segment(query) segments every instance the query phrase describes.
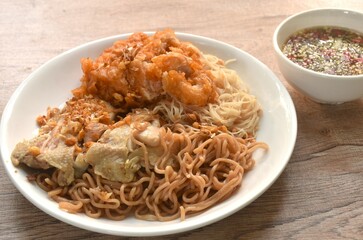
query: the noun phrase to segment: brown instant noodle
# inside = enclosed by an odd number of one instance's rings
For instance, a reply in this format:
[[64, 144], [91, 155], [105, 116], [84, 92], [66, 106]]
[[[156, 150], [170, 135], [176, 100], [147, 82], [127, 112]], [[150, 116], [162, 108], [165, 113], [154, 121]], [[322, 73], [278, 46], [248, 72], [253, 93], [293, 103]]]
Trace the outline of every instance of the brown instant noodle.
[[[137, 181], [123, 184], [103, 179], [94, 173], [91, 168], [83, 174], [82, 179], [77, 179], [70, 186], [62, 187], [57, 185], [57, 170], [51, 175], [40, 174], [37, 178], [37, 183], [55, 200], [59, 202], [61, 208], [70, 212], [85, 212], [88, 216], [96, 218], [103, 216], [116, 220], [120, 220], [124, 218], [132, 211], [138, 219], [168, 221], [179, 218], [184, 219], [186, 214], [204, 210], [227, 198], [240, 186], [244, 173], [252, 168], [254, 164], [252, 153], [257, 148], [267, 148], [267, 144], [256, 142], [253, 138], [247, 139], [232, 136], [224, 132], [213, 133], [206, 131], [200, 131], [189, 126], [177, 124], [171, 128], [164, 127], [162, 139], [163, 153], [153, 169], [146, 169], [138, 172]], [[172, 159], [173, 167], [166, 163]], [[144, 151], [144, 156], [147, 160], [148, 151]]]

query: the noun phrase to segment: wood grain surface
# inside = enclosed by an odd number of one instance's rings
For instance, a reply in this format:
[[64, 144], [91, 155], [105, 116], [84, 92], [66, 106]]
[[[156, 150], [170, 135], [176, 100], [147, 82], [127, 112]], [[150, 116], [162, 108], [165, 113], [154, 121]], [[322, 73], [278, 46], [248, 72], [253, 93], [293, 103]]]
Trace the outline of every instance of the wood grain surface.
[[[363, 99], [339, 105], [324, 105], [313, 102], [294, 90], [286, 83], [277, 66], [272, 45], [272, 36], [275, 29], [282, 20], [295, 13], [313, 8], [334, 7], [353, 9], [363, 11], [363, 0], [315, 0], [293, 1], [289, 0], [201, 1], [171, 1], [167, 0], [149, 1], [91, 0], [87, 1], [69, 0], [0, 0], [0, 113], [2, 113], [11, 95], [23, 80], [33, 71], [48, 60], [69, 49], [86, 42], [117, 34], [139, 31], [150, 31], [170, 27], [178, 31], [201, 35], [229, 43], [248, 52], [266, 64], [279, 78], [285, 85], [292, 97], [297, 110], [298, 124], [298, 134], [295, 148], [289, 164], [275, 183], [260, 197], [248, 206], [231, 216], [211, 225], [185, 233], [159, 237], [154, 239], [358, 239], [363, 239]], [[137, 239], [129, 237], [117, 237], [100, 234], [73, 227], [50, 216], [35, 207], [18, 192], [8, 177], [2, 164], [0, 164], [0, 239]]]

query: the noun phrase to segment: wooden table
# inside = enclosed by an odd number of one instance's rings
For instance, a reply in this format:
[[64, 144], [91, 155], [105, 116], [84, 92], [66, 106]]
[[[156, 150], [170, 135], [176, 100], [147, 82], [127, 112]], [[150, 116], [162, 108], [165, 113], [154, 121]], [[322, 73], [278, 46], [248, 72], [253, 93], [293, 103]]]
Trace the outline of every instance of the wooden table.
[[[193, 231], [154, 239], [363, 239], [363, 99], [335, 106], [316, 104], [293, 89], [286, 83], [277, 66], [272, 45], [272, 35], [278, 24], [288, 16], [303, 10], [322, 7], [341, 7], [363, 11], [363, 0], [347, 0], [343, 1], [317, 0], [291, 1], [287, 0], [263, 1], [250, 0], [240, 1], [171, 1], [167, 0], [149, 1], [92, 0], [88, 1], [60, 0], [51, 1], [31, 0], [1, 0], [0, 5], [0, 109], [1, 113], [14, 90], [28, 75], [46, 61], [66, 50], [92, 40], [127, 32], [155, 30], [171, 27], [177, 31], [201, 35], [223, 41], [236, 46], [248, 52], [266, 64], [279, 78], [287, 88], [292, 97], [297, 110], [298, 122], [298, 133], [295, 150], [285, 170], [273, 186], [254, 202], [235, 214], [216, 223]], [[32, 205], [14, 188], [1, 163], [0, 172], [0, 239], [120, 239], [115, 237], [82, 230], [59, 221], [49, 216]]]

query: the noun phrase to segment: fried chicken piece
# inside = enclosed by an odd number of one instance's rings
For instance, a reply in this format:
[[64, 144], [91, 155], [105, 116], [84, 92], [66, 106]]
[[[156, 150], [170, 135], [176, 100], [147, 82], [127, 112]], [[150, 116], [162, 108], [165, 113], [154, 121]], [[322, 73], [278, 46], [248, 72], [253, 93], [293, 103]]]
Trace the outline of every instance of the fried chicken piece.
[[83, 70], [84, 74], [81, 80], [82, 84], [79, 88], [73, 90], [73, 94], [79, 98], [86, 94], [91, 94], [109, 102], [115, 107], [120, 108], [126, 112], [130, 109], [144, 107], [148, 104], [152, 103], [164, 96], [172, 97], [185, 104], [203, 106], [210, 102], [216, 101], [217, 93], [213, 77], [209, 70], [202, 53], [193, 45], [189, 43], [179, 41], [172, 30], [166, 29], [167, 30], [157, 32], [150, 37], [143, 33], [136, 33], [131, 35], [128, 39], [115, 42], [112, 47], [107, 49], [95, 60], [87, 58], [81, 60]]

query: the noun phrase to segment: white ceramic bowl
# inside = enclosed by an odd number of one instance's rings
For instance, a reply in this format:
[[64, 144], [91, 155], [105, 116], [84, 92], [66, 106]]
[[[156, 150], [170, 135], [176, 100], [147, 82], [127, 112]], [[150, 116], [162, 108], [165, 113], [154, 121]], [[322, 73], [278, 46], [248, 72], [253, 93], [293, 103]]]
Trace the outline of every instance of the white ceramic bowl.
[[185, 221], [176, 220], [168, 222], [162, 222], [138, 220], [131, 216], [121, 221], [114, 221], [106, 219], [92, 219], [83, 214], [70, 214], [60, 210], [57, 204], [48, 198], [46, 193], [34, 184], [29, 182], [26, 177], [27, 173], [23, 169], [15, 168], [11, 162], [10, 155], [16, 143], [24, 138], [29, 138], [36, 133], [35, 119], [37, 115], [43, 114], [48, 106], [59, 106], [72, 96], [70, 91], [80, 84], [79, 80], [82, 75], [80, 64], [80, 57], [96, 57], [107, 47], [111, 46], [114, 41], [126, 38], [128, 34], [106, 38], [79, 46], [58, 56], [46, 63], [30, 75], [17, 89], [12, 96], [3, 113], [1, 124], [1, 154], [4, 166], [11, 180], [21, 193], [38, 208], [60, 220], [75, 226], [88, 230], [107, 234], [129, 236], [153, 236], [177, 233], [194, 229], [210, 224], [228, 216], [241, 209], [253, 201], [271, 186], [281, 173], [288, 162], [295, 144], [297, 129], [297, 125], [295, 109], [289, 94], [276, 76], [262, 63], [250, 55], [230, 45], [208, 38], [188, 34], [176, 33], [181, 40], [192, 42], [204, 52], [216, 55], [225, 60], [230, 59], [237, 59], [228, 66], [235, 69], [240, 76], [250, 87], [252, 93], [256, 95], [264, 111], [261, 121], [257, 139], [266, 142], [270, 147], [269, 152], [260, 151], [255, 154], [256, 164], [253, 170], [244, 176], [243, 185], [233, 196], [217, 205], [199, 214], [187, 217]]
[[273, 44], [280, 70], [289, 84], [299, 91], [317, 102], [335, 104], [355, 100], [363, 97], [363, 75], [347, 76], [340, 76], [321, 73], [306, 69], [293, 62], [284, 55], [281, 50], [283, 45], [290, 35], [305, 28], [321, 26], [336, 26], [351, 29], [363, 33], [363, 14], [352, 10], [336, 9], [316, 9], [308, 11], [302, 12], [289, 17], [280, 24], [275, 31], [273, 37]]

